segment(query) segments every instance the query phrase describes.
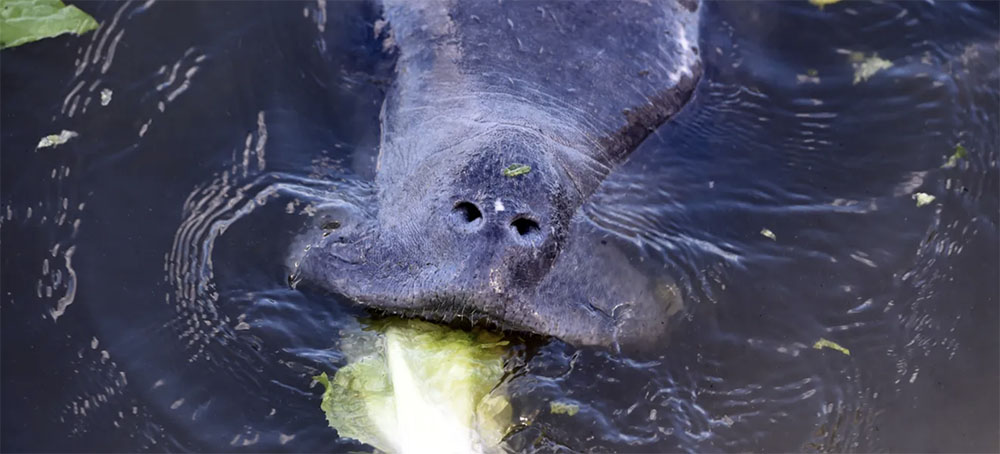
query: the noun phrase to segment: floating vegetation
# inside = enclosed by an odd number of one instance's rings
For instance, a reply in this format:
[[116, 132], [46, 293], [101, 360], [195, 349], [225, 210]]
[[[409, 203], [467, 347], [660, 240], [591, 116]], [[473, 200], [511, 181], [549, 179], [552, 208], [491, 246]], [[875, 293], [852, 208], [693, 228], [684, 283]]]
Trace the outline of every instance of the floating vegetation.
[[111, 102], [113, 93], [111, 89], [103, 88], [100, 93], [100, 102], [102, 106], [107, 106]]
[[921, 192], [919, 192], [912, 195], [912, 197], [916, 202], [916, 207], [922, 207], [927, 205], [933, 202], [937, 198], [933, 195]]
[[341, 437], [352, 438], [386, 452], [495, 452], [510, 423], [511, 410], [507, 396], [498, 386], [503, 376], [504, 341], [497, 335], [484, 331], [464, 331], [416, 320], [388, 319], [372, 323], [346, 364], [331, 378], [324, 373], [314, 378], [325, 387], [321, 406], [331, 427], [335, 428]]
[[27, 43], [68, 33], [73, 33], [79, 35], [98, 28], [98, 24], [95, 19], [75, 6], [66, 6], [59, 0], [1, 0], [0, 5], [0, 49], [18, 46]]
[[770, 239], [776, 241], [776, 235], [770, 230], [766, 228], [763, 228], [760, 232], [761, 235]]
[[809, 0], [809, 4], [810, 3], [816, 6], [821, 10], [822, 10], [824, 6], [837, 3], [842, 0]]
[[852, 52], [850, 56], [854, 70], [854, 75], [853, 84], [857, 84], [866, 81], [881, 70], [887, 69], [893, 66], [892, 62], [881, 58], [875, 53], [866, 58], [862, 52]]
[[955, 152], [951, 155], [947, 161], [942, 167], [945, 168], [951, 168], [955, 167], [960, 159], [966, 158], [968, 154], [967, 151], [962, 144], [958, 144], [955, 148]]
[[813, 344], [813, 349], [820, 349], [827, 348], [835, 350], [844, 354], [850, 356], [850, 351], [846, 348], [837, 343], [824, 338], [821, 338]]
[[554, 402], [550, 402], [550, 412], [553, 414], [562, 414], [570, 416], [573, 416], [577, 414], [579, 410], [579, 406], [573, 403], [557, 401], [552, 401]]
[[35, 149], [60, 146], [71, 139], [78, 136], [78, 133], [73, 131], [63, 130], [58, 134], [49, 135], [42, 138], [37, 145]]

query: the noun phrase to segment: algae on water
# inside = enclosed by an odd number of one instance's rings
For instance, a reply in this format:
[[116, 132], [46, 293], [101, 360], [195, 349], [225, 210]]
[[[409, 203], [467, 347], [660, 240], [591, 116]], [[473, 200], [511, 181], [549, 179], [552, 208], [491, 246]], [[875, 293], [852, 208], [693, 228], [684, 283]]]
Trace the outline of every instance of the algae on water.
[[27, 43], [68, 33], [73, 33], [79, 35], [98, 28], [98, 24], [95, 19], [75, 6], [64, 5], [60, 0], [0, 0], [0, 49], [18, 46]]
[[500, 337], [483, 331], [467, 332], [421, 321], [393, 319], [376, 323], [357, 338], [342, 342], [342, 349], [350, 361], [331, 378], [324, 373], [315, 378], [326, 387], [321, 405], [329, 423], [342, 437], [353, 438], [383, 451], [397, 453], [426, 452], [487, 453], [500, 451], [498, 445], [511, 423], [511, 409], [502, 386], [504, 344]]

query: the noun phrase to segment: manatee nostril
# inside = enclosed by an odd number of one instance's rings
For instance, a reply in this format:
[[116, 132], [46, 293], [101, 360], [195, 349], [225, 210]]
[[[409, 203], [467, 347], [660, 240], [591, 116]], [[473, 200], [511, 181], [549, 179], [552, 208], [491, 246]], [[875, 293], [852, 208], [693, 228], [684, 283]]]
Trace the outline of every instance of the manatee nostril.
[[482, 218], [482, 213], [476, 205], [470, 202], [464, 201], [456, 203], [453, 212], [458, 218], [466, 223], [473, 223]]
[[511, 226], [520, 236], [526, 236], [534, 234], [540, 231], [540, 227], [538, 223], [532, 219], [521, 217], [512, 221]]

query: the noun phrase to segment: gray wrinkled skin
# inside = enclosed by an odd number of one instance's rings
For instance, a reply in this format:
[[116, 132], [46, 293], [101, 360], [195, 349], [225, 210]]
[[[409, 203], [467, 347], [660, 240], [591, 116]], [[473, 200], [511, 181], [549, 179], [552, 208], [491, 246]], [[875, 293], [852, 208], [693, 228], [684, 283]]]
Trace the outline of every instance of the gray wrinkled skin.
[[[304, 284], [339, 293], [363, 305], [405, 315], [448, 321], [458, 318], [492, 323], [503, 328], [554, 336], [574, 344], [618, 347], [653, 343], [667, 332], [667, 320], [681, 305], [675, 288], [635, 270], [615, 247], [601, 242], [579, 211], [601, 182], [648, 134], [684, 106], [702, 72], [697, 47], [699, 5], [692, 1], [499, 2], [387, 0], [382, 4], [385, 22], [375, 24], [387, 52], [397, 57], [394, 79], [383, 103], [380, 147], [376, 167], [377, 207], [371, 216], [349, 211], [337, 214], [339, 227], [326, 235], [308, 233], [309, 250], [296, 260], [298, 276]], [[531, 166], [530, 173], [514, 177], [503, 176], [502, 170], [514, 163]]]

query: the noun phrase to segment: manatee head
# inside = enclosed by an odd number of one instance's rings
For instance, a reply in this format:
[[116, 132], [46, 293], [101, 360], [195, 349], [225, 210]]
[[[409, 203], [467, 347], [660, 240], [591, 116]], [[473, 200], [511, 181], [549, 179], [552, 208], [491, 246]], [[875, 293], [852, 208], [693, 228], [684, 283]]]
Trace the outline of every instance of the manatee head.
[[391, 313], [440, 321], [480, 321], [506, 329], [554, 336], [571, 343], [593, 345], [652, 344], [666, 332], [667, 319], [676, 308], [676, 291], [656, 279], [656, 273], [643, 272], [588, 222], [580, 209], [608, 174], [654, 130], [684, 107], [702, 73], [696, 49], [698, 3], [657, 0], [650, 2], [553, 2], [540, 5], [524, 2], [382, 2], [383, 12], [390, 29], [383, 44], [396, 59], [392, 82], [382, 103], [380, 144], [375, 174], [376, 200], [371, 204], [334, 210], [321, 225], [340, 227], [307, 232], [292, 264], [299, 283], [342, 295], [364, 306]]
[[398, 151], [415, 158], [403, 168], [381, 168], [375, 213], [368, 215], [357, 209], [337, 209], [326, 214], [319, 229], [306, 234], [310, 246], [297, 263], [299, 277], [307, 283], [345, 296], [362, 305], [392, 313], [447, 322], [462, 319], [514, 330], [555, 336], [580, 344], [609, 344], [617, 327], [597, 308], [564, 300], [568, 295], [561, 291], [552, 292], [553, 270], [570, 241], [573, 220], [583, 200], [577, 169], [570, 162], [578, 153], [541, 133], [508, 125], [494, 125], [478, 129], [428, 154], [412, 150]]

